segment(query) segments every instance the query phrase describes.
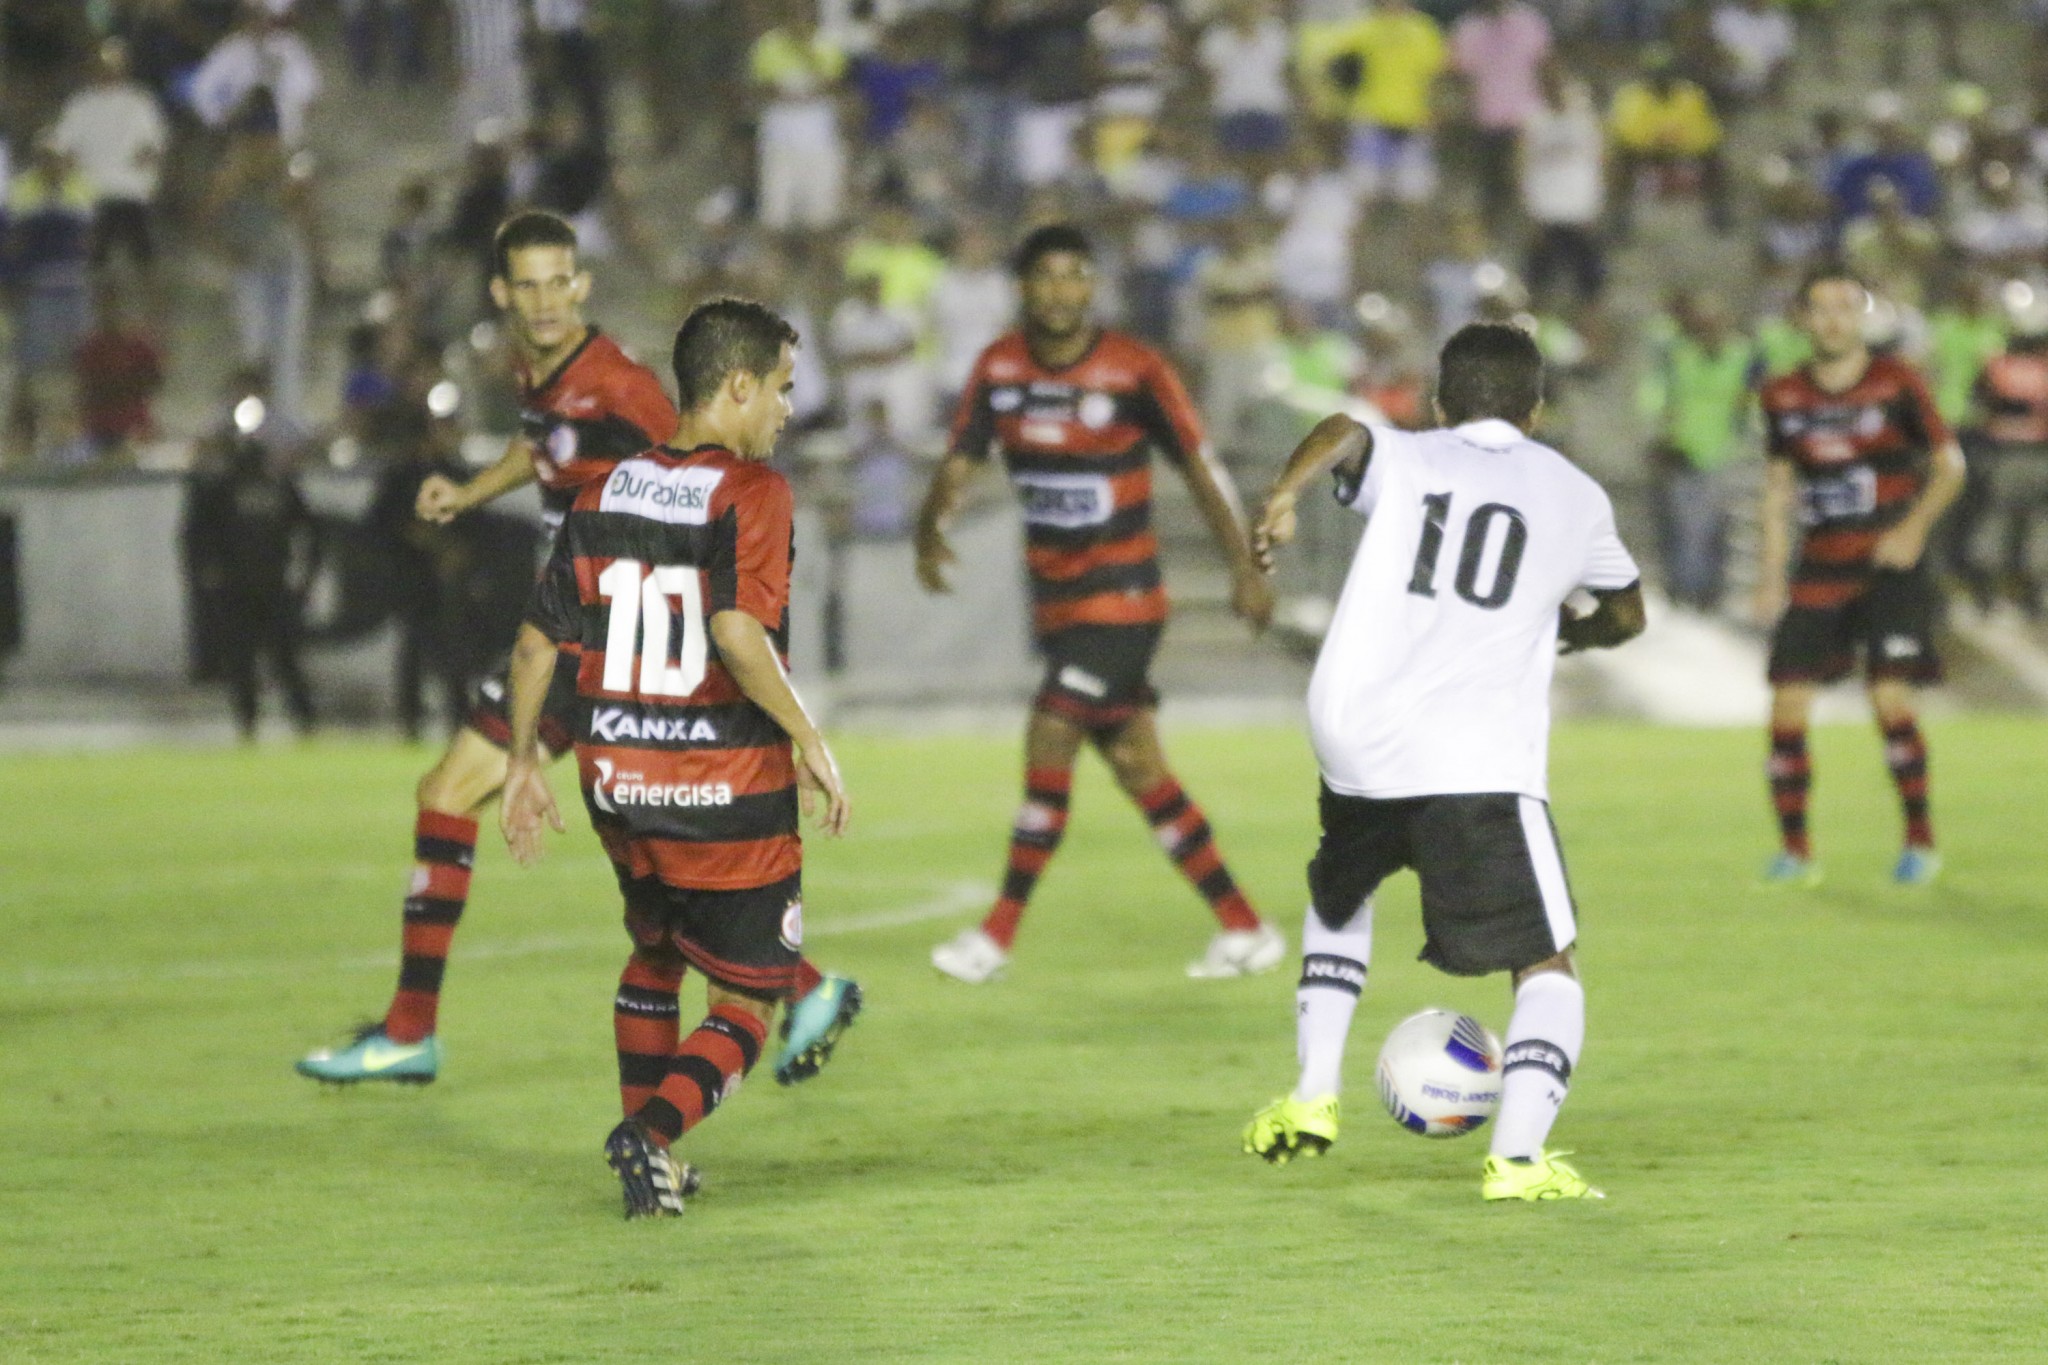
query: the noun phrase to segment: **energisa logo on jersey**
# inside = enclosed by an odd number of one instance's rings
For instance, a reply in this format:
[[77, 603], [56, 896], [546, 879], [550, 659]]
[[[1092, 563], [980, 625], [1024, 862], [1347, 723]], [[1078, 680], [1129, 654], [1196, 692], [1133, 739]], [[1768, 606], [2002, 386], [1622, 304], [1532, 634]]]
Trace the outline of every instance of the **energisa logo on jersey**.
[[668, 718], [640, 716], [618, 707], [599, 707], [591, 716], [590, 733], [594, 742], [613, 743], [623, 740], [659, 742], [717, 742], [717, 729], [707, 719], [684, 717]]
[[636, 515], [671, 524], [707, 525], [713, 492], [724, 475], [724, 470], [697, 468], [667, 468], [642, 459], [620, 463], [606, 483], [598, 510]]
[[646, 807], [730, 806], [735, 795], [729, 783], [694, 783], [670, 784], [648, 783], [640, 772], [618, 772], [611, 760], [594, 759], [599, 778], [592, 788], [592, 800], [599, 809], [617, 815], [621, 806]]

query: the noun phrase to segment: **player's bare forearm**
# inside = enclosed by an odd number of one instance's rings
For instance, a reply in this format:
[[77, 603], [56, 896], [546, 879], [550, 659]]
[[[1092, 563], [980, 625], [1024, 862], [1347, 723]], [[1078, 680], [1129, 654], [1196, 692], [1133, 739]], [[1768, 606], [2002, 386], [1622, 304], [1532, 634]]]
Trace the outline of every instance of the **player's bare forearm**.
[[954, 557], [945, 537], [945, 530], [957, 510], [963, 492], [975, 473], [975, 464], [965, 456], [955, 453], [947, 456], [934, 473], [931, 485], [919, 512], [915, 536], [916, 573], [922, 586], [929, 592], [940, 593], [951, 591], [943, 573], [945, 566], [954, 562]]
[[1566, 613], [1561, 615], [1559, 634], [1564, 653], [1574, 653], [1589, 649], [1614, 648], [1631, 640], [1643, 633], [1648, 621], [1639, 582], [1623, 589], [1611, 591], [1594, 590], [1594, 595], [1598, 604], [1594, 611], [1580, 618]]
[[1966, 466], [1960, 447], [1952, 441], [1936, 449], [1927, 483], [1899, 523], [1885, 534], [1874, 553], [1875, 563], [1888, 568], [1910, 568], [1917, 564], [1935, 523], [1960, 494], [1966, 479]]
[[528, 623], [522, 626], [515, 642], [510, 666], [508, 707], [510, 732], [509, 753], [512, 758], [538, 760], [538, 722], [552, 677], [558, 648], [555, 642], [536, 626]]
[[1249, 571], [1255, 568], [1242, 503], [1228, 471], [1206, 446], [1192, 455], [1184, 464], [1183, 475], [1219, 550], [1236, 571]]
[[1790, 519], [1796, 491], [1796, 473], [1790, 461], [1774, 459], [1767, 464], [1760, 514], [1760, 545], [1755, 614], [1760, 624], [1770, 625], [1782, 609], [1790, 556]]
[[1325, 418], [1298, 444], [1268, 496], [1268, 503], [1279, 497], [1297, 498], [1303, 488], [1335, 467], [1348, 461], [1369, 457], [1372, 446], [1370, 429], [1345, 414], [1338, 413]]
[[794, 743], [806, 812], [810, 811], [814, 794], [826, 799], [822, 825], [829, 834], [843, 834], [849, 813], [846, 796], [829, 748], [791, 685], [762, 623], [744, 611], [724, 610], [711, 617], [710, 634], [721, 661], [744, 695], [779, 725]]
[[528, 444], [522, 435], [512, 439], [499, 459], [467, 481], [459, 483], [436, 474], [422, 482], [415, 509], [418, 519], [434, 522], [445, 522], [460, 514], [497, 498], [532, 481], [536, 477]]
[[1297, 529], [1296, 505], [1301, 490], [1310, 482], [1347, 461], [1359, 462], [1358, 478], [1363, 478], [1363, 462], [1371, 457], [1372, 441], [1369, 429], [1342, 413], [1329, 416], [1317, 425], [1294, 450], [1266, 498], [1251, 534], [1251, 549], [1259, 569], [1272, 572], [1276, 548], [1292, 541]]

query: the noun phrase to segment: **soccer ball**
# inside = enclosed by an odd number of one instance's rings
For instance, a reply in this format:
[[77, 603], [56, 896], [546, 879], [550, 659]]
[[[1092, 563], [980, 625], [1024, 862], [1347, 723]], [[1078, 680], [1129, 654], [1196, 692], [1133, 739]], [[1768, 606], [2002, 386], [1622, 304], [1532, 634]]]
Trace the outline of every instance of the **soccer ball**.
[[1493, 1034], [1472, 1017], [1441, 1009], [1428, 1009], [1404, 1020], [1390, 1032], [1378, 1059], [1377, 1079], [1380, 1098], [1391, 1116], [1409, 1131], [1431, 1138], [1452, 1138], [1482, 1127], [1495, 1113], [1501, 1094], [1502, 1048]]

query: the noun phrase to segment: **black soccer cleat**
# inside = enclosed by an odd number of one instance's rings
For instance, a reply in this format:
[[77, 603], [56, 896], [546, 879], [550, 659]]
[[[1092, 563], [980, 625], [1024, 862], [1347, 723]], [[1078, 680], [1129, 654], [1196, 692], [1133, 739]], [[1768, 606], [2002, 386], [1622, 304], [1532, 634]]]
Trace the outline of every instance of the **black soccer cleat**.
[[676, 1217], [684, 1213], [684, 1201], [701, 1187], [701, 1175], [694, 1166], [676, 1161], [637, 1120], [628, 1118], [615, 1127], [605, 1142], [606, 1161], [621, 1180], [625, 1219]]

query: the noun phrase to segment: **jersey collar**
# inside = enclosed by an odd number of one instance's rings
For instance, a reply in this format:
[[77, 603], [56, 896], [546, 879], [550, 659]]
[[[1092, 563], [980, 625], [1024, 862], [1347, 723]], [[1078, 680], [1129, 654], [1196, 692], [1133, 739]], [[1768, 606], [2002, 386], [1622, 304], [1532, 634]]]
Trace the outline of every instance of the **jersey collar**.
[[1503, 419], [1488, 418], [1465, 423], [1453, 428], [1453, 433], [1467, 442], [1489, 449], [1504, 449], [1529, 439], [1519, 428]]
[[550, 373], [537, 382], [529, 383], [528, 388], [530, 393], [536, 395], [544, 393], [554, 386], [585, 353], [599, 336], [599, 329], [593, 324], [586, 324], [585, 336], [568, 356], [558, 363]]

